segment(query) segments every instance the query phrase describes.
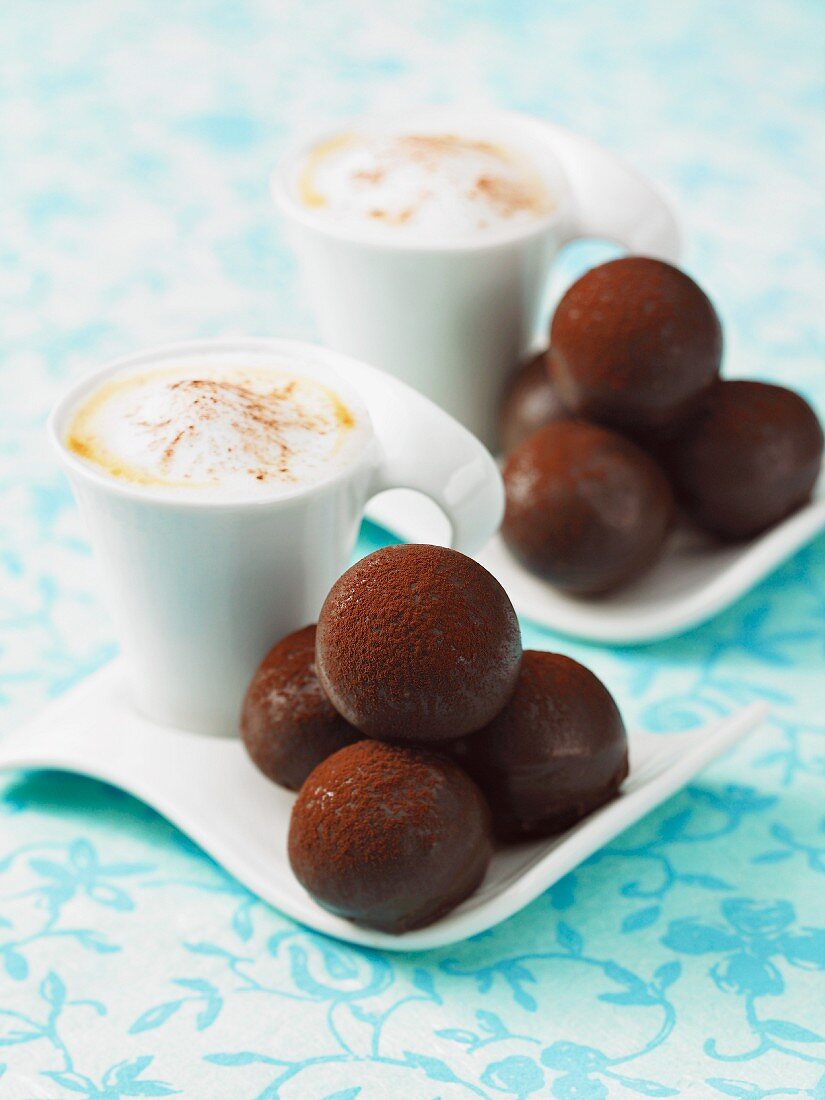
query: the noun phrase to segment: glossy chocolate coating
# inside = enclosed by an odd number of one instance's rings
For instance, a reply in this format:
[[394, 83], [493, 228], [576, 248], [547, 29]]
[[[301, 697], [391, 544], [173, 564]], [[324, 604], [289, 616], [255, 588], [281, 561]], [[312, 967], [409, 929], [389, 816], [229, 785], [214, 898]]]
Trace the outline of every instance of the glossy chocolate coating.
[[563, 655], [525, 650], [516, 692], [503, 711], [483, 730], [452, 745], [450, 752], [478, 782], [491, 807], [496, 835], [506, 840], [551, 835], [565, 830], [615, 796], [628, 771], [627, 740], [622, 718], [613, 698], [601, 681], [583, 665]]
[[499, 441], [502, 452], [506, 455], [537, 429], [567, 414], [549, 377], [547, 365], [547, 351], [543, 350], [520, 366], [509, 380], [502, 399], [499, 422]]
[[373, 928], [396, 933], [427, 925], [445, 914], [475, 890], [485, 874], [492, 852], [490, 812], [478, 787], [460, 768], [442, 756], [421, 750], [373, 741], [363, 741], [339, 751], [316, 768], [302, 787], [292, 813], [288, 843], [289, 859], [296, 877], [319, 904], [339, 915]]
[[540, 429], [510, 455], [503, 470], [507, 499], [502, 535], [509, 549], [525, 566], [564, 591], [580, 595], [602, 594], [636, 577], [659, 556], [672, 523], [674, 507], [671, 489], [658, 464], [636, 445], [612, 431], [578, 420], [561, 420]]
[[753, 537], [786, 517], [808, 499], [818, 477], [823, 455], [823, 431], [815, 412], [800, 395], [783, 387], [754, 381], [732, 380], [719, 383], [668, 448], [665, 461], [686, 514], [698, 525], [721, 538], [734, 540]]
[[667, 263], [643, 257], [626, 257], [593, 268], [569, 288], [556, 309], [551, 328], [550, 374], [562, 401], [573, 414], [626, 431], [661, 430], [690, 413], [718, 376], [722, 351], [722, 330], [713, 305], [693, 279]]
[[339, 749], [360, 739], [361, 735], [338, 714], [321, 689], [315, 670], [315, 625], [311, 625], [289, 635], [272, 648], [261, 663], [250, 684], [242, 707], [241, 736], [250, 758], [268, 778], [289, 789], [297, 790], [316, 765]]
[[369, 555], [345, 572], [332, 588], [319, 616], [317, 640], [317, 667], [322, 686], [338, 712], [367, 736], [395, 742], [432, 743], [454, 738], [481, 728], [503, 707], [514, 689], [521, 655], [520, 628], [512, 604], [498, 581], [476, 561], [448, 548], [417, 544], [386, 547]]

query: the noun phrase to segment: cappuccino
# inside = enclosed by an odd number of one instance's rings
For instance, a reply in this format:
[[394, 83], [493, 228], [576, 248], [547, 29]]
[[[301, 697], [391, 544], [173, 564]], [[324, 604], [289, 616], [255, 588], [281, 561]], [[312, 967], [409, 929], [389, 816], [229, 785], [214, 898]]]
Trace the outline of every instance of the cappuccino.
[[133, 485], [229, 499], [279, 495], [324, 480], [332, 473], [347, 466], [366, 437], [365, 415], [312, 375], [290, 371], [288, 365], [243, 367], [225, 364], [196, 365], [165, 365], [143, 372], [113, 376], [90, 394], [76, 409], [69, 422], [65, 442], [68, 449], [109, 476]]
[[383, 230], [424, 241], [476, 237], [532, 224], [553, 211], [553, 200], [538, 170], [521, 154], [495, 142], [446, 133], [344, 134], [315, 146], [306, 157], [297, 176], [298, 201], [344, 228]]

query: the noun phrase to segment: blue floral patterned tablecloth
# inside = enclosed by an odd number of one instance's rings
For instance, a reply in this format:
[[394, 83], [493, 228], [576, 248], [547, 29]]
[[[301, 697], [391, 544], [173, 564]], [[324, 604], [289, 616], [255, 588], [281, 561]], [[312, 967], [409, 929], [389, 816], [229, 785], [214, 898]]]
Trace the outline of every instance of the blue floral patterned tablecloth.
[[[53, 773], [4, 779], [0, 804], [0, 1098], [133, 1097], [456, 1100], [460, 1098], [825, 1097], [825, 542], [821, 538], [719, 619], [674, 641], [624, 651], [585, 646], [524, 625], [527, 645], [566, 650], [594, 667], [616, 693], [629, 721], [668, 736], [758, 699], [771, 703], [771, 720], [694, 783], [510, 921], [468, 943], [418, 956], [389, 955], [348, 947], [303, 930], [245, 892], [165, 821], [115, 789]], [[0, 12], [0, 494], [0, 695], [3, 729], [10, 728], [109, 659], [114, 647], [79, 519], [43, 438], [45, 412], [67, 382], [100, 360], [171, 338], [217, 334], [312, 336], [312, 325], [267, 194], [266, 171], [285, 141], [313, 126], [374, 108], [461, 98], [545, 114], [620, 151], [667, 186], [686, 215], [688, 263], [725, 316], [729, 372], [791, 382], [825, 408], [824, 344], [825, 8], [818, 0], [575, 3], [571, 0], [239, 0], [4, 1]], [[599, 253], [581, 247], [565, 260], [571, 272]], [[359, 551], [379, 545], [383, 533], [366, 526]]]

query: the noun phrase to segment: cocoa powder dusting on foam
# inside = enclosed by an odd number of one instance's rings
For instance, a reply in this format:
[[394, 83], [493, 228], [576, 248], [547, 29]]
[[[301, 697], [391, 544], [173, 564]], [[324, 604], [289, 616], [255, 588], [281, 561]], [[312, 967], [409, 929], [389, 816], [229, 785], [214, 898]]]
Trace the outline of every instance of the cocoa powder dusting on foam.
[[368, 184], [376, 184], [382, 182], [386, 172], [380, 168], [376, 167], [371, 169], [362, 169], [357, 171], [352, 174], [352, 179]]
[[[175, 448], [184, 436], [185, 432], [184, 428], [175, 435], [173, 439], [164, 449], [163, 454], [164, 458], [167, 462], [170, 461], [174, 454]], [[192, 425], [189, 425], [189, 430], [192, 430]]]
[[383, 221], [389, 224], [398, 225], [405, 224], [412, 216], [414, 211], [409, 208], [402, 210], [396, 214], [391, 214], [386, 209], [374, 208], [369, 212], [369, 216], [373, 219]]
[[462, 235], [544, 216], [554, 205], [538, 168], [527, 155], [493, 141], [448, 132], [350, 134], [334, 142], [321, 143], [308, 157], [299, 187], [301, 200], [309, 207], [326, 207], [331, 216], [341, 218], [344, 223], [371, 223], [378, 228], [412, 231], [419, 229], [424, 237], [435, 238], [441, 235]]
[[[230, 413], [230, 427], [242, 436], [261, 466], [248, 468], [248, 473], [259, 481], [269, 480], [274, 451], [279, 480], [290, 479], [292, 452], [284, 437], [285, 432], [294, 428], [326, 434], [332, 429], [323, 417], [298, 408], [291, 400], [297, 384], [291, 381], [266, 393], [260, 393], [241, 383], [205, 378], [181, 379], [168, 385], [170, 393], [189, 397], [189, 409], [192, 420], [167, 440], [165, 431], [173, 425], [169, 417], [156, 421], [141, 419], [136, 423], [155, 437], [151, 442], [152, 447], [161, 449], [163, 467], [169, 469], [179, 449], [211, 422], [222, 420]], [[213, 463], [202, 470], [208, 477], [221, 474], [219, 454]]]
[[214, 371], [208, 366], [160, 370], [115, 378], [94, 392], [76, 411], [65, 436], [68, 448], [114, 477], [140, 485], [180, 487], [221, 491], [232, 486], [266, 489], [279, 484], [286, 490], [297, 484], [318, 479], [349, 450], [348, 429], [358, 428], [358, 419], [336, 392], [309, 376], [280, 370], [239, 369]]
[[498, 158], [502, 157], [502, 151], [492, 143], [480, 140], [464, 139], [452, 133], [429, 135], [405, 135], [398, 138], [398, 146], [410, 157], [426, 161], [437, 160], [450, 155], [459, 155], [468, 152], [473, 152]]
[[503, 217], [510, 217], [522, 211], [542, 212], [542, 204], [538, 195], [524, 184], [514, 180], [492, 175], [481, 175], [468, 194], [469, 199], [484, 199], [494, 207]]
[[[361, 169], [352, 173], [351, 179], [366, 186], [382, 184], [389, 170], [408, 160], [420, 164], [433, 171], [450, 158], [459, 158], [469, 153], [485, 156], [500, 161], [506, 158], [502, 150], [491, 142], [461, 138], [453, 134], [420, 135], [412, 134], [398, 137], [392, 147], [384, 153], [385, 165]], [[510, 179], [502, 175], [482, 174], [466, 195], [471, 201], [487, 201], [505, 218], [524, 211], [542, 213], [544, 206], [542, 195], [525, 181]], [[395, 215], [384, 208], [375, 207], [368, 213], [372, 219], [395, 225], [405, 224], [414, 214], [414, 209], [405, 209]], [[421, 203], [428, 201], [429, 193], [421, 193]]]

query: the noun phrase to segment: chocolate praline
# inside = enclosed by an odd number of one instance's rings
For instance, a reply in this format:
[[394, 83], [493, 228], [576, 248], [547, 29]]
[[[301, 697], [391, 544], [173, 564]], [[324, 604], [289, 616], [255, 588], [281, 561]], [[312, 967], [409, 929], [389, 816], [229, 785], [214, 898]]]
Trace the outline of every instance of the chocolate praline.
[[617, 433], [581, 420], [561, 420], [540, 429], [512, 452], [503, 468], [507, 502], [501, 534], [507, 546], [525, 566], [566, 592], [579, 596], [605, 593], [635, 578], [660, 555], [674, 516], [673, 495], [665, 475], [649, 455]]
[[389, 546], [368, 555], [343, 574], [331, 589], [319, 616], [316, 651], [319, 680], [336, 709], [353, 725], [368, 736], [391, 741], [421, 743], [441, 742], [481, 728], [503, 707], [514, 689], [521, 655], [520, 629], [513, 606], [499, 582], [476, 561], [449, 548], [419, 544]]
[[733, 540], [753, 537], [786, 517], [808, 499], [819, 475], [823, 452], [823, 429], [813, 409], [798, 393], [781, 386], [754, 381], [733, 380], [720, 382], [706, 398], [700, 408], [666, 450], [666, 464], [686, 513], [698, 525], [721, 538]]
[[451, 753], [478, 782], [491, 807], [496, 835], [506, 840], [551, 835], [565, 830], [614, 797], [628, 772], [627, 740], [623, 721], [612, 695], [593, 673], [573, 659], [559, 654], [525, 650], [515, 694], [500, 714], [483, 730], [451, 746]]
[[433, 923], [473, 892], [484, 877], [493, 850], [489, 808], [477, 786], [460, 768], [442, 756], [422, 750], [364, 740], [339, 751], [318, 766], [303, 785], [293, 809], [288, 840], [289, 859], [296, 877], [318, 903], [336, 914], [372, 928], [398, 933]]
[[499, 419], [499, 441], [502, 452], [507, 454], [532, 433], [542, 426], [566, 415], [566, 411], [549, 377], [547, 366], [547, 351], [543, 350], [521, 365], [508, 381], [502, 400]]
[[592, 269], [569, 288], [555, 311], [551, 326], [550, 375], [564, 404], [573, 414], [630, 432], [661, 431], [689, 414], [718, 376], [722, 351], [722, 333], [719, 319], [709, 298], [689, 276], [665, 262], [645, 257], [623, 257]]
[[268, 652], [252, 679], [243, 704], [240, 729], [242, 740], [251, 759], [264, 775], [288, 789], [297, 790], [318, 763], [341, 748], [360, 739], [361, 735], [338, 714], [322, 690], [315, 671], [315, 624], [288, 635]]

